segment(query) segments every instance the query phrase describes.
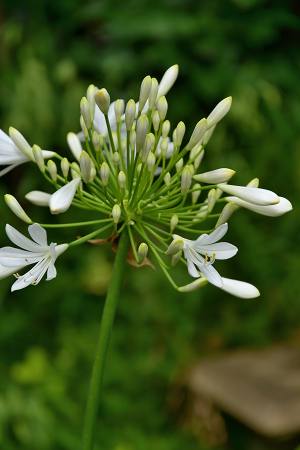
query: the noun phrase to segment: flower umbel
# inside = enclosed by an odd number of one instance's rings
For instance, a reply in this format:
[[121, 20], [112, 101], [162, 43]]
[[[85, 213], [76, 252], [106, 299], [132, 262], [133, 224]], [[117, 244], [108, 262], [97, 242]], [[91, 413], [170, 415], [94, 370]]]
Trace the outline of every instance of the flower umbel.
[[[38, 206], [48, 207], [52, 214], [62, 214], [72, 206], [86, 211], [87, 220], [82, 222], [30, 225], [28, 231], [33, 240], [29, 240], [8, 225], [6, 234], [21, 250], [10, 247], [0, 250], [1, 275], [15, 274], [23, 267], [32, 264], [33, 268], [14, 283], [13, 290], [38, 283], [46, 272], [49, 280], [56, 275], [54, 263], [58, 255], [66, 249], [68, 245], [47, 244], [45, 228], [79, 228], [92, 227], [91, 231], [70, 242], [69, 247], [89, 241], [96, 237], [117, 242], [122, 233], [128, 233], [131, 247], [130, 254], [137, 266], [156, 263], [162, 270], [174, 288], [184, 292], [200, 287], [208, 282], [234, 295], [246, 298], [256, 297], [259, 291], [250, 284], [221, 277], [214, 266], [215, 260], [223, 260], [233, 257], [238, 248], [228, 242], [220, 242], [228, 228], [227, 222], [234, 212], [241, 207], [268, 216], [279, 216], [293, 209], [289, 201], [266, 189], [258, 188], [258, 180], [254, 179], [246, 187], [228, 184], [236, 172], [230, 168], [219, 168], [212, 170], [203, 167], [205, 150], [215, 128], [230, 110], [232, 98], [228, 97], [220, 101], [207, 116], [198, 120], [193, 129], [188, 132], [182, 121], [173, 127], [167, 118], [168, 104], [166, 96], [176, 80], [179, 66], [175, 65], [167, 70], [160, 81], [148, 75], [143, 79], [135, 100], [113, 99], [111, 94], [103, 87], [90, 85], [80, 103], [80, 133], [67, 133], [67, 140], [73, 160], [52, 152], [41, 150], [37, 145], [31, 146], [18, 130], [10, 128], [10, 137], [0, 131], [0, 165], [5, 165], [2, 175], [23, 162], [30, 161], [34, 163], [41, 174], [52, 187], [52, 191], [31, 191], [26, 196], [27, 200]], [[174, 264], [186, 264], [190, 276], [197, 279], [184, 286], [178, 287], [171, 274]], [[11, 210], [26, 223], [34, 222], [15, 198], [6, 194], [6, 201]]]

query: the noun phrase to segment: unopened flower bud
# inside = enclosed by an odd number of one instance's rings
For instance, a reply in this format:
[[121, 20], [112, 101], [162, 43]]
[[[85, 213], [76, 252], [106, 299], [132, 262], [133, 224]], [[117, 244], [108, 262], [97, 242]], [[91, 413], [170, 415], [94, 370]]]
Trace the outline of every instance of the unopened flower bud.
[[94, 131], [93, 130], [92, 139], [93, 144], [95, 151], [101, 150], [100, 149], [102, 141], [101, 139], [102, 137], [98, 132]]
[[87, 139], [89, 136], [88, 130], [83, 117], [84, 116], [80, 115], [80, 125], [85, 138]]
[[123, 99], [119, 99], [115, 101], [114, 106], [116, 121], [119, 122], [120, 122], [122, 116], [124, 112], [125, 107], [125, 103]]
[[179, 287], [178, 286], [178, 291], [183, 293], [190, 292], [191, 292], [202, 287], [206, 285], [208, 281], [207, 280], [206, 278], [201, 277], [199, 278], [198, 278], [194, 281], [186, 285]]
[[132, 127], [133, 123], [135, 119], [136, 111], [136, 105], [134, 101], [135, 100], [130, 99], [127, 103], [125, 111], [125, 119], [126, 127], [127, 131], [130, 131]]
[[209, 128], [216, 125], [219, 121], [223, 119], [223, 117], [227, 114], [230, 109], [232, 102], [232, 97], [227, 97], [218, 103], [211, 113], [209, 115], [207, 118], [207, 122], [208, 128]]
[[186, 128], [184, 123], [182, 122], [183, 121], [179, 122], [176, 128], [176, 131], [174, 144], [178, 147], [180, 147], [182, 143], [183, 138], [185, 133]]
[[180, 172], [183, 166], [184, 162], [182, 158], [178, 160], [175, 166], [176, 168], [177, 173]]
[[207, 129], [207, 120], [204, 118], [200, 120], [196, 125], [189, 141], [187, 145], [187, 147], [189, 150], [193, 148], [196, 145], [201, 142], [202, 137], [203, 139], [204, 134]]
[[107, 186], [109, 178], [110, 172], [110, 170], [108, 165], [105, 161], [101, 164], [100, 171], [100, 177], [103, 185], [106, 186]]
[[170, 185], [171, 177], [170, 173], [168, 171], [164, 177], [164, 181], [166, 185], [167, 186], [169, 186]]
[[149, 122], [147, 116], [144, 114], [142, 114], [137, 121], [136, 134], [136, 144], [137, 152], [139, 152], [142, 148], [144, 144], [146, 136], [148, 130]]
[[117, 224], [119, 222], [121, 215], [121, 209], [119, 205], [117, 204], [116, 203], [112, 209], [112, 215], [114, 223]]
[[203, 137], [202, 142], [203, 146], [207, 145], [207, 144], [209, 141], [214, 131], [216, 126], [213, 126], [209, 128], [205, 133]]
[[71, 173], [72, 179], [79, 178], [81, 178], [81, 174], [79, 165], [77, 164], [79, 163], [73, 162], [71, 164]]
[[26, 156], [30, 159], [33, 160], [32, 149], [30, 145], [21, 133], [16, 129], [12, 127], [9, 127], [9, 134], [12, 140], [18, 149]]
[[189, 190], [191, 186], [192, 182], [193, 171], [191, 165], [188, 165], [183, 168], [181, 176], [181, 190], [182, 194], [186, 194]]
[[215, 227], [216, 228], [221, 225], [228, 222], [229, 219], [232, 215], [239, 207], [235, 204], [231, 202], [230, 202], [226, 204], [221, 212]]
[[171, 261], [172, 266], [174, 267], [180, 260], [182, 256], [182, 251], [179, 252], [172, 256]]
[[201, 144], [199, 144], [195, 146], [191, 149], [189, 156], [189, 161], [192, 162], [198, 157], [203, 148]]
[[95, 95], [95, 101], [97, 105], [103, 114], [107, 115], [108, 113], [109, 108], [110, 104], [110, 98], [109, 94], [105, 88], [101, 88], [103, 89], [98, 90]]
[[194, 167], [196, 171], [199, 167], [203, 159], [205, 153], [204, 149], [201, 149], [200, 153], [199, 154], [195, 159], [194, 162]]
[[152, 80], [150, 76], [146, 76], [143, 80], [141, 84], [139, 100], [139, 112], [142, 112], [143, 108], [144, 108], [145, 104], [148, 99], [151, 89], [152, 84]]
[[51, 198], [51, 194], [41, 191], [31, 191], [25, 195], [25, 197], [27, 200], [35, 205], [40, 206], [49, 206], [50, 198]]
[[113, 163], [117, 166], [119, 165], [120, 161], [120, 156], [118, 152], [114, 152], [112, 156]]
[[194, 184], [193, 188], [192, 197], [192, 204], [196, 204], [200, 195], [201, 191], [201, 185], [199, 183], [195, 183], [197, 184]]
[[163, 158], [165, 158], [167, 154], [169, 141], [168, 138], [162, 138], [160, 144], [160, 150]]
[[166, 255], [170, 256], [174, 255], [179, 252], [182, 251], [184, 245], [184, 241], [183, 240], [180, 236], [174, 235], [175, 237], [169, 246], [166, 252]]
[[85, 183], [89, 183], [91, 180], [92, 171], [93, 163], [92, 159], [86, 151], [82, 151], [80, 158], [80, 170], [82, 179]]
[[66, 177], [67, 179], [69, 171], [70, 167], [70, 164], [67, 158], [63, 158], [61, 161], [61, 170], [65, 179]]
[[153, 133], [148, 133], [146, 136], [145, 142], [140, 154], [142, 162], [146, 162], [147, 159], [150, 152], [153, 148], [155, 143], [155, 137]]
[[162, 137], [166, 138], [168, 135], [170, 131], [170, 122], [169, 120], [165, 120], [163, 123], [162, 128]]
[[211, 189], [208, 194], [207, 199], [208, 214], [211, 213], [215, 205], [217, 199], [216, 196], [216, 189]]
[[135, 130], [132, 129], [130, 132], [129, 140], [130, 144], [130, 145], [134, 150], [136, 143], [136, 134]]
[[57, 167], [54, 161], [50, 160], [48, 160], [47, 164], [47, 168], [49, 173], [52, 180], [55, 181], [57, 180]]
[[88, 86], [87, 91], [87, 99], [90, 106], [90, 110], [92, 118], [93, 118], [94, 114], [95, 104], [95, 94], [97, 91], [97, 87], [96, 89], [95, 85], [92, 84]]
[[167, 70], [164, 74], [159, 85], [159, 89], [158, 94], [159, 96], [167, 94], [177, 79], [179, 68], [178, 64], [175, 64], [167, 69]]
[[154, 107], [155, 103], [157, 99], [158, 91], [158, 82], [156, 78], [152, 78], [151, 83], [151, 88], [149, 96], [149, 108], [151, 111]]
[[45, 170], [45, 164], [41, 148], [37, 145], [33, 145], [32, 151], [33, 153], [34, 159], [38, 167], [43, 174]]
[[26, 213], [20, 204], [15, 197], [9, 194], [5, 194], [4, 197], [5, 201], [7, 205], [14, 214], [20, 219], [26, 223], [30, 224], [33, 222], [30, 218]]
[[172, 234], [178, 224], [179, 219], [178, 218], [177, 214], [173, 214], [175, 215], [172, 215], [170, 222], [170, 231]]
[[70, 149], [73, 155], [78, 162], [80, 157], [82, 150], [82, 146], [80, 141], [78, 137], [75, 133], [71, 132], [70, 131], [67, 135], [67, 141]]
[[259, 186], [259, 179], [257, 178], [255, 178], [251, 180], [247, 185], [249, 187], [254, 187], [258, 188]]
[[126, 176], [124, 172], [122, 171], [120, 171], [118, 175], [118, 183], [121, 189], [124, 189], [126, 186]]
[[164, 121], [167, 113], [168, 108], [168, 104], [166, 98], [167, 97], [161, 96], [157, 101], [156, 105], [159, 115], [161, 121]]
[[159, 114], [157, 110], [153, 111], [152, 115], [152, 119], [153, 127], [156, 133], [158, 131], [160, 123], [160, 119]]
[[80, 108], [81, 114], [83, 118], [85, 125], [87, 129], [90, 129], [92, 124], [92, 119], [89, 102], [88, 101], [86, 97], [82, 97], [81, 101], [80, 102]]
[[147, 167], [150, 172], [152, 172], [153, 169], [155, 165], [156, 161], [156, 160], [155, 156], [153, 152], [150, 152], [147, 158]]
[[138, 255], [138, 262], [141, 263], [142, 263], [147, 256], [148, 252], [148, 245], [144, 242], [139, 245], [137, 253]]
[[194, 179], [201, 182], [206, 183], [213, 184], [224, 183], [230, 179], [235, 173], [235, 171], [231, 169], [226, 168], [222, 168], [200, 174], [194, 175]]

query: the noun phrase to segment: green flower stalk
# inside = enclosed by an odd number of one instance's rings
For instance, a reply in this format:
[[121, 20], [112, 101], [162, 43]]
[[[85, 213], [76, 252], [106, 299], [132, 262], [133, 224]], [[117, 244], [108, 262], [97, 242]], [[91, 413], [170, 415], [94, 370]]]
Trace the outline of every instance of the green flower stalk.
[[[193, 130], [188, 131], [182, 121], [173, 126], [167, 118], [168, 108], [167, 94], [176, 80], [179, 66], [175, 65], [167, 69], [160, 82], [148, 75], [143, 80], [139, 89], [138, 102], [132, 99], [111, 101], [111, 96], [106, 89], [90, 85], [80, 103], [80, 133], [68, 132], [67, 141], [72, 159], [30, 144], [17, 129], [10, 128], [9, 136], [0, 129], [0, 166], [4, 166], [0, 175], [4, 175], [15, 167], [26, 162], [32, 162], [50, 187], [51, 192], [33, 191], [26, 194], [26, 200], [40, 207], [48, 207], [52, 215], [62, 214], [71, 207], [85, 210], [86, 220], [82, 222], [39, 224], [28, 216], [23, 207], [12, 195], [5, 195], [5, 202], [18, 218], [29, 224], [28, 231], [30, 239], [9, 225], [5, 225], [7, 236], [16, 247], [0, 248], [0, 279], [13, 274], [16, 278], [11, 291], [38, 284], [45, 275], [48, 281], [56, 277], [55, 260], [65, 251], [99, 237], [114, 241], [117, 245], [117, 255], [103, 313], [97, 350], [88, 399], [82, 450], [92, 450], [94, 431], [108, 346], [126, 259], [138, 267], [146, 264], [158, 266], [175, 289], [184, 293], [201, 288], [209, 283], [240, 298], [256, 298], [259, 294], [257, 288], [249, 283], [222, 277], [215, 267], [215, 261], [234, 257], [238, 250], [236, 246], [221, 240], [228, 230], [228, 221], [238, 209], [244, 208], [266, 216], [279, 216], [291, 210], [292, 206], [288, 200], [268, 190], [259, 188], [257, 177], [244, 186], [229, 184], [236, 171], [229, 168], [219, 168], [209, 171], [204, 166], [204, 155], [216, 127], [231, 109], [232, 97], [223, 98], [208, 116], [197, 121]], [[46, 228], [68, 228], [74, 238], [73, 228], [87, 229], [81, 236], [66, 243], [48, 243]], [[188, 280], [184, 286], [179, 286], [171, 273], [175, 264], [182, 264], [194, 280]], [[32, 268], [20, 274], [28, 265]]]

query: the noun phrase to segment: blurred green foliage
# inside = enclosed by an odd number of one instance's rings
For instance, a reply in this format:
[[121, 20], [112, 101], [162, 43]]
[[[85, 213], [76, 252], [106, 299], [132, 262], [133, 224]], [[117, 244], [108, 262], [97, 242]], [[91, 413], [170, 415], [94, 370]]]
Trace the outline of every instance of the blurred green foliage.
[[[299, 248], [300, 140], [300, 60], [299, 47], [300, 35], [299, 2], [290, 0], [230, 0], [226, 1], [162, 0], [155, 2], [148, 0], [109, 1], [49, 0], [33, 1], [3, 0], [0, 7], [0, 105], [1, 129], [13, 124], [33, 143], [64, 152], [66, 132], [78, 129], [79, 101], [89, 83], [107, 87], [113, 98], [137, 96], [139, 80], [148, 73], [159, 77], [169, 65], [180, 63], [180, 78], [168, 97], [171, 118], [176, 122], [183, 119], [190, 128], [224, 96], [233, 95], [233, 109], [216, 131], [207, 151], [205, 168], [230, 167], [237, 169], [236, 183], [244, 183], [258, 175], [263, 185], [289, 198], [295, 206], [293, 213], [278, 219], [260, 217], [243, 210], [231, 220], [229, 239], [240, 247], [239, 256], [220, 268], [224, 275], [247, 280], [257, 285], [263, 294], [258, 301], [241, 301], [211, 287], [199, 292], [184, 296], [172, 291], [160, 274], [149, 269], [129, 269], [115, 327], [106, 378], [106, 389], [97, 434], [97, 449], [114, 450], [206, 450], [206, 445], [180, 427], [169, 400], [171, 387], [195, 360], [205, 354], [242, 346], [261, 346], [287, 338], [296, 339], [299, 334], [300, 305], [299, 278], [300, 263], [297, 252]], [[0, 448], [4, 450], [79, 450], [82, 420], [100, 313], [114, 257], [109, 248], [87, 247], [83, 258], [80, 251], [68, 252], [58, 263], [57, 280], [10, 295], [9, 290], [10, 280], [1, 280], [0, 301]], [[43, 187], [28, 164], [1, 180], [1, 192], [16, 192], [21, 198], [28, 190]], [[0, 207], [3, 229], [6, 220], [24, 229], [7, 210], [2, 201]], [[26, 209], [38, 220], [48, 216], [31, 208], [26, 203]], [[254, 450], [259, 448], [249, 441], [243, 448]], [[237, 447], [232, 436], [229, 445], [231, 450]]]

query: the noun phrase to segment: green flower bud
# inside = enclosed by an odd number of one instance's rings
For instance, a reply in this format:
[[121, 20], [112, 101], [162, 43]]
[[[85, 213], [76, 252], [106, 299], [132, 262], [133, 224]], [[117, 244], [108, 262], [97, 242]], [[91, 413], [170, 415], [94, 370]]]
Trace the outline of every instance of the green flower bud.
[[139, 111], [140, 113], [143, 109], [145, 105], [150, 93], [152, 84], [152, 81], [150, 76], [146, 76], [143, 80], [141, 84], [139, 100]]
[[167, 113], [168, 108], [168, 104], [166, 98], [167, 97], [161, 96], [157, 101], [156, 105], [159, 115], [161, 121], [164, 121]]
[[146, 136], [148, 130], [149, 122], [147, 116], [144, 114], [142, 114], [137, 121], [136, 134], [136, 144], [137, 152], [140, 152], [144, 144]]
[[239, 208], [238, 205], [235, 204], [231, 202], [230, 202], [226, 204], [221, 212], [221, 213], [215, 226], [215, 228], [216, 228], [221, 225], [228, 222], [229, 219], [235, 211]]
[[170, 173], [168, 171], [164, 177], [164, 181], [166, 185], [167, 186], [169, 186], [170, 185], [171, 177]]
[[107, 115], [108, 113], [109, 108], [110, 104], [110, 97], [106, 89], [105, 88], [101, 88], [103, 89], [98, 90], [95, 95], [95, 101], [97, 105], [103, 114]]
[[179, 122], [176, 128], [176, 135], [174, 141], [174, 143], [176, 147], [180, 147], [182, 143], [183, 138], [185, 133], [186, 128], [184, 122], [180, 121], [182, 122]]
[[47, 164], [47, 168], [49, 173], [52, 180], [55, 181], [57, 180], [57, 167], [54, 161], [50, 160], [48, 160]]
[[98, 133], [95, 131], [93, 131], [92, 138], [93, 145], [95, 149], [95, 151], [99, 151], [101, 146], [102, 136]]
[[130, 131], [132, 127], [133, 123], [135, 119], [136, 111], [136, 105], [134, 101], [135, 100], [130, 99], [127, 103], [125, 111], [125, 122], [127, 131]]
[[183, 166], [184, 162], [182, 158], [178, 160], [175, 166], [176, 168], [177, 173], [180, 172]]
[[81, 114], [80, 119], [80, 125], [85, 138], [88, 138], [89, 136], [88, 130], [86, 125], [85, 122], [84, 118]]
[[33, 160], [33, 158], [32, 149], [30, 145], [21, 133], [16, 129], [12, 127], [9, 127], [9, 134], [12, 140], [18, 149], [26, 156], [31, 160]]
[[93, 162], [91, 158], [87, 152], [86, 151], [82, 151], [79, 161], [80, 165], [80, 170], [82, 179], [85, 183], [89, 183], [91, 181], [92, 177], [92, 172]]
[[72, 179], [78, 178], [82, 177], [81, 176], [80, 168], [77, 162], [72, 162], [71, 165], [71, 173]]
[[115, 114], [117, 122], [120, 122], [122, 116], [124, 112], [125, 107], [125, 103], [123, 99], [119, 99], [115, 101], [114, 106]]
[[171, 243], [168, 248], [166, 252], [166, 255], [170, 256], [174, 255], [179, 252], [182, 251], [184, 244], [184, 242], [182, 238], [178, 237], [176, 237]]
[[117, 204], [115, 204], [112, 209], [112, 215], [114, 223], [117, 224], [119, 222], [121, 215], [121, 209], [119, 205]]
[[170, 122], [169, 120], [165, 120], [163, 123], [162, 128], [162, 137], [165, 138], [167, 137], [170, 131]]
[[65, 179], [66, 177], [67, 179], [69, 171], [70, 167], [70, 164], [67, 158], [63, 158], [61, 161], [61, 170]]
[[120, 171], [118, 175], [118, 183], [121, 189], [124, 189], [126, 186], [126, 176], [124, 172], [122, 171]]
[[155, 143], [155, 137], [153, 133], [148, 133], [146, 136], [145, 142], [140, 154], [142, 162], [146, 162], [147, 159], [150, 152], [153, 148]]
[[211, 189], [208, 194], [207, 198], [208, 214], [211, 213], [215, 205], [217, 198], [216, 193], [216, 189]]
[[26, 223], [30, 224], [33, 222], [30, 218], [26, 213], [20, 204], [15, 197], [9, 194], [5, 194], [4, 196], [5, 202], [12, 212], [20, 219]]
[[187, 146], [188, 149], [191, 149], [196, 145], [200, 143], [201, 143], [201, 139], [203, 138], [204, 134], [207, 129], [207, 120], [204, 118], [197, 123], [195, 127], [191, 137]]
[[183, 168], [181, 176], [181, 190], [182, 194], [186, 194], [189, 190], [191, 186], [192, 182], [193, 170], [191, 165], [188, 165]]
[[41, 148], [37, 145], [33, 145], [32, 151], [34, 159], [38, 167], [43, 174], [45, 170], [45, 164]]
[[156, 161], [156, 160], [155, 156], [153, 152], [150, 152], [147, 158], [147, 167], [150, 173], [153, 169], [155, 165]]
[[92, 119], [89, 102], [88, 101], [86, 97], [82, 97], [81, 101], [80, 102], [80, 109], [82, 117], [83, 117], [84, 123], [87, 129], [90, 129], [92, 124]]
[[148, 245], [144, 242], [139, 245], [137, 253], [138, 255], [138, 262], [141, 263], [143, 262], [146, 257], [148, 253]]
[[104, 186], [107, 186], [109, 178], [110, 173], [110, 169], [107, 163], [105, 162], [104, 161], [101, 165], [100, 170], [100, 177], [102, 182]]
[[199, 183], [195, 183], [197, 184], [194, 184], [193, 188], [192, 197], [192, 204], [196, 204], [200, 195], [201, 191], [201, 185]]
[[153, 111], [152, 115], [152, 119], [153, 127], [156, 133], [158, 131], [160, 123], [160, 119], [159, 114], [157, 110]]
[[154, 107], [155, 103], [157, 99], [158, 89], [158, 82], [156, 78], [152, 78], [151, 84], [151, 88], [149, 96], [149, 108], [151, 111]]
[[178, 224], [179, 220], [177, 214], [173, 214], [175, 215], [172, 215], [170, 222], [170, 231], [172, 234]]
[[113, 163], [117, 166], [119, 165], [120, 161], [120, 156], [118, 152], [114, 152], [112, 157], [113, 161]]

